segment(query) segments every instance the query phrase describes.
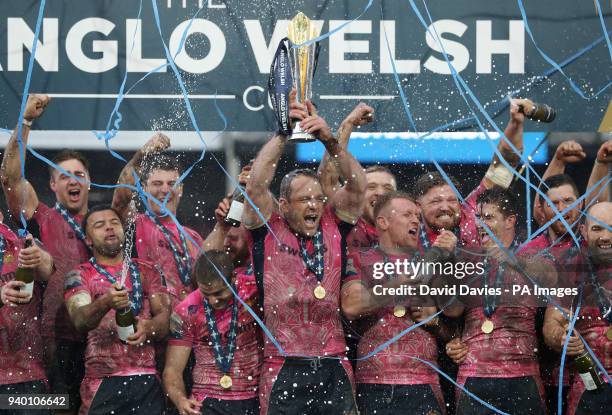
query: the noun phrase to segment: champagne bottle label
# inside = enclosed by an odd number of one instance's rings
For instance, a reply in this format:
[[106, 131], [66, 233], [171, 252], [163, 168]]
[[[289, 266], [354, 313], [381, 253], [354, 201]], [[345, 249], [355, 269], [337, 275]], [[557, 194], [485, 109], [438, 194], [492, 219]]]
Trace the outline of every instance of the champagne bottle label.
[[591, 374], [592, 373], [586, 372], [588, 373], [579, 373], [580, 376], [585, 386], [586, 390], [595, 390], [597, 389], [597, 385], [594, 380]]
[[135, 333], [133, 324], [128, 325], [124, 327], [125, 326], [118, 326], [118, 335], [121, 341], [126, 342], [127, 342], [127, 338]]
[[27, 294], [29, 298], [31, 298], [33, 294], [34, 284], [33, 280], [32, 282], [26, 283], [25, 286], [21, 289], [19, 290]]
[[233, 200], [231, 204], [230, 209], [227, 216], [227, 219], [230, 219], [239, 222], [241, 221], [244, 205], [243, 203], [236, 200]]

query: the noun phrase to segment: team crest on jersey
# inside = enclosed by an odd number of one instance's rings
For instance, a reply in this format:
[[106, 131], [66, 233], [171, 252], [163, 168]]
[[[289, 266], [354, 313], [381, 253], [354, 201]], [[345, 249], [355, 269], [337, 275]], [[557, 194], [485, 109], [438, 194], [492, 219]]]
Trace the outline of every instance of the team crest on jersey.
[[82, 280], [80, 272], [78, 270], [74, 270], [72, 271], [71, 271], [66, 275], [64, 284], [65, 290], [69, 290], [71, 289], [82, 285]]
[[196, 305], [189, 305], [187, 309], [188, 314], [196, 314], [198, 310], [198, 306]]
[[11, 263], [15, 261], [15, 256], [13, 254], [7, 253], [4, 256], [4, 263], [7, 264]]

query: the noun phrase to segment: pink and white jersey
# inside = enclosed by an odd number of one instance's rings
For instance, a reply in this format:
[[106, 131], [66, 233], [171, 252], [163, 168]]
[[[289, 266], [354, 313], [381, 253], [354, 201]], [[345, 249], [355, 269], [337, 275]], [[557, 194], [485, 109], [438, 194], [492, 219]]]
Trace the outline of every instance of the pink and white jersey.
[[370, 225], [362, 216], [347, 236], [346, 240], [349, 251], [354, 251], [358, 252], [363, 249], [372, 247], [378, 243], [378, 234], [375, 226]]
[[[295, 232], [291, 230], [284, 218], [277, 213], [273, 213], [266, 225], [250, 231], [249, 242], [256, 279], [263, 277], [263, 299], [265, 324], [283, 349], [290, 356], [341, 356], [345, 354], [346, 346], [339, 308], [340, 289], [343, 257], [346, 252], [344, 238], [353, 226], [342, 221], [334, 214], [332, 205], [328, 205], [321, 218], [320, 227], [323, 237], [324, 276], [322, 285], [326, 292], [324, 299], [316, 299], [313, 293], [318, 284], [315, 274], [308, 269], [300, 253], [300, 244]], [[275, 346], [266, 338], [264, 356], [282, 356]], [[307, 243], [307, 248], [312, 255], [314, 248], [310, 239]]]
[[[463, 297], [466, 307], [462, 340], [468, 347], [467, 359], [459, 366], [458, 378], [462, 384], [469, 377], [484, 377], [505, 378], [533, 376], [539, 381], [539, 367], [536, 353], [538, 348], [536, 329], [536, 297], [519, 297], [512, 294], [512, 286], [517, 285], [529, 285], [529, 283], [521, 274], [506, 267], [503, 274], [498, 274], [499, 264], [494, 260], [490, 261], [487, 285], [492, 288], [496, 287], [496, 276], [503, 278], [499, 285], [502, 295], [488, 297], [489, 305], [496, 301], [496, 307], [492, 315], [488, 317], [484, 313], [485, 296], [470, 296]], [[493, 331], [487, 334], [482, 331], [482, 324], [489, 319], [493, 324]], [[473, 280], [470, 285], [473, 289], [482, 287], [482, 276]]]
[[[39, 284], [35, 282], [32, 300], [27, 304], [16, 306], [5, 304], [0, 309], [0, 384], [2, 385], [42, 380], [46, 379], [42, 355], [42, 339], [40, 333], [40, 309], [42, 298], [42, 290]], [[0, 235], [5, 239], [5, 248], [0, 279], [0, 287], [15, 279], [15, 273], [17, 268], [20, 245], [19, 238], [5, 225], [0, 222]]]
[[[465, 198], [460, 210], [460, 223], [458, 231], [458, 243], [465, 247], [473, 247], [480, 246], [480, 238], [477, 227], [476, 215], [477, 209], [477, 197], [485, 191], [487, 190], [482, 180], [479, 185]], [[438, 235], [438, 233], [428, 229], [426, 233], [430, 244], [434, 243]], [[419, 246], [422, 247], [422, 243], [419, 237]]]
[[[145, 214], [137, 214], [135, 222], [136, 227], [135, 236], [135, 245], [138, 257], [145, 260], [149, 261], [157, 266], [161, 272], [174, 307], [196, 288], [195, 280], [186, 285], [181, 281], [172, 250], [164, 234], [154, 222]], [[194, 245], [188, 237], [186, 240], [192, 267], [200, 253], [200, 247], [204, 244], [201, 237], [196, 231], [184, 226], [182, 227], [199, 246]], [[182, 246], [178, 228], [174, 222], [168, 218], [159, 218], [160, 222], [164, 225], [172, 237], [174, 244], [182, 250]]]
[[[581, 309], [576, 321], [575, 328], [586, 341], [596, 357], [604, 367], [607, 373], [612, 375], [612, 341], [606, 335], [611, 326], [603, 316], [595, 298], [592, 297], [594, 293], [591, 289], [585, 290], [585, 298], [582, 302], [586, 305]], [[581, 396], [585, 389], [584, 384], [579, 376], [574, 376], [570, 389], [568, 400], [568, 415], [573, 415], [578, 405]], [[595, 267], [595, 274], [599, 283], [608, 293], [612, 292], [612, 266], [605, 267]], [[585, 275], [585, 282], [589, 280], [590, 275]], [[602, 374], [602, 378], [605, 382], [607, 380]]]
[[[415, 359], [419, 358], [437, 365], [438, 350], [435, 337], [420, 327], [413, 330], [374, 355], [363, 360], [358, 360], [355, 373], [355, 383], [408, 385], [415, 384], [438, 384], [438, 373], [429, 366]], [[382, 344], [390, 340], [415, 323], [410, 317], [410, 312], [400, 318], [393, 316], [393, 305], [378, 310], [375, 314], [376, 320], [365, 332], [361, 338], [358, 347], [358, 358], [365, 358]], [[380, 249], [372, 248], [358, 253], [352, 253], [347, 260], [347, 280], [359, 279], [363, 285], [369, 289], [376, 285], [386, 283], [387, 279], [375, 279], [373, 271], [374, 263], [384, 263], [385, 259]], [[411, 256], [389, 255], [387, 259], [390, 263], [399, 260], [410, 259]], [[403, 303], [407, 308], [410, 304]]]
[[[78, 238], [73, 229], [66, 221], [57, 210], [40, 202], [37, 207], [35, 212], [28, 224], [28, 230], [43, 243], [45, 249], [54, 259], [55, 271], [49, 278], [43, 297], [42, 335], [46, 338], [58, 338], [68, 340], [83, 341], [84, 337], [73, 326], [63, 301], [64, 279], [65, 275], [79, 264], [86, 261], [91, 256], [85, 243]], [[79, 225], [84, 217], [77, 214], [74, 218]]]
[[[102, 319], [96, 328], [88, 332], [87, 345], [85, 356], [85, 378], [98, 378], [114, 376], [127, 376], [139, 374], [155, 374], [155, 350], [152, 343], [141, 346], [133, 346], [122, 343], [118, 337], [115, 316], [115, 310], [111, 309]], [[87, 262], [80, 265], [66, 276], [65, 289], [65, 299], [67, 303], [71, 297], [83, 292], [91, 296], [92, 301], [107, 293], [112, 284], [107, 278], [97, 272], [91, 263]], [[132, 259], [137, 265], [140, 272], [143, 298], [142, 307], [137, 317], [144, 319], [152, 319], [150, 304], [151, 297], [157, 294], [167, 294], [166, 290], [162, 285], [159, 273], [150, 263], [137, 259]], [[119, 281], [121, 276], [122, 264], [112, 266], [100, 265]], [[129, 275], [124, 283], [126, 288], [131, 294], [132, 284]]]
[[[208, 397], [226, 400], [242, 400], [256, 398], [263, 354], [262, 342], [257, 324], [251, 314], [239, 303], [236, 350], [229, 374], [232, 379], [232, 387], [228, 389], [221, 388], [219, 382], [224, 373], [220, 371], [215, 362], [215, 356], [203, 306], [203, 298], [199, 289], [187, 296], [175, 309], [171, 319], [171, 337], [168, 342], [170, 346], [185, 346], [193, 349], [196, 363], [192, 373], [193, 379], [192, 397], [200, 401]], [[247, 303], [251, 308], [256, 309], [257, 297], [257, 289], [254, 276], [240, 273], [236, 277], [235, 287], [241, 299]], [[215, 310], [215, 318], [219, 332], [222, 338], [222, 346], [226, 348], [232, 313], [233, 300], [224, 310]]]
[[[532, 255], [542, 258], [546, 258], [552, 261], [558, 273], [559, 285], [573, 277], [572, 268], [567, 265], [574, 263], [579, 252], [572, 238], [566, 238], [552, 245], [547, 233], [543, 233], [526, 244], [521, 250], [521, 254]], [[558, 386], [560, 374], [560, 355], [547, 347], [542, 339], [540, 339], [540, 348], [539, 359], [541, 375], [544, 385], [551, 385]], [[572, 375], [569, 364], [564, 364], [563, 382], [565, 386], [569, 386]], [[581, 249], [584, 248], [584, 241], [581, 240]], [[542, 336], [540, 328], [537, 335]], [[540, 312], [543, 314], [543, 308]]]

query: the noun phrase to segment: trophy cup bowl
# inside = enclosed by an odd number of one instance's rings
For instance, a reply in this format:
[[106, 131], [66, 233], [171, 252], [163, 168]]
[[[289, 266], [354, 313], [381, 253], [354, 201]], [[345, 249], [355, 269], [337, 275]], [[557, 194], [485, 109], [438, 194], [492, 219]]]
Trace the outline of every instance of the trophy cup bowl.
[[[304, 46], [291, 47], [289, 51], [290, 59], [290, 63], [294, 87], [297, 92], [297, 101], [301, 103], [311, 99], [312, 95], [312, 83], [317, 61], [317, 41]], [[288, 38], [293, 45], [300, 45], [318, 37], [319, 31], [309, 18], [301, 12], [299, 12], [290, 22], [288, 28]], [[293, 128], [291, 136], [287, 139], [294, 142], [304, 142], [315, 141], [316, 137], [302, 130], [298, 121]]]

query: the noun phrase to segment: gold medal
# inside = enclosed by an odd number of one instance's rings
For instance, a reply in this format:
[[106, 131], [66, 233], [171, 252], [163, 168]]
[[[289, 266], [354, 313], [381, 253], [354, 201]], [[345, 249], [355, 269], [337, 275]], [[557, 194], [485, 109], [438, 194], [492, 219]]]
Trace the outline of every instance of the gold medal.
[[405, 306], [401, 305], [396, 305], [393, 310], [393, 313], [395, 317], [400, 318], [405, 316], [406, 314], [406, 310]]
[[494, 327], [494, 325], [492, 321], [487, 319], [487, 320], [484, 321], [481, 327], [482, 332], [486, 333], [484, 334], [489, 334], [493, 331]]
[[232, 380], [230, 376], [226, 375], [222, 376], [219, 383], [221, 387], [225, 389], [229, 389], [232, 385]]
[[315, 298], [320, 299], [318, 300], [324, 299], [326, 295], [326, 291], [324, 287], [321, 285], [317, 285], [317, 286], [314, 290], [314, 294]]
[[607, 332], [606, 331], [606, 336], [608, 340], [612, 341], [612, 326], [609, 326]]

